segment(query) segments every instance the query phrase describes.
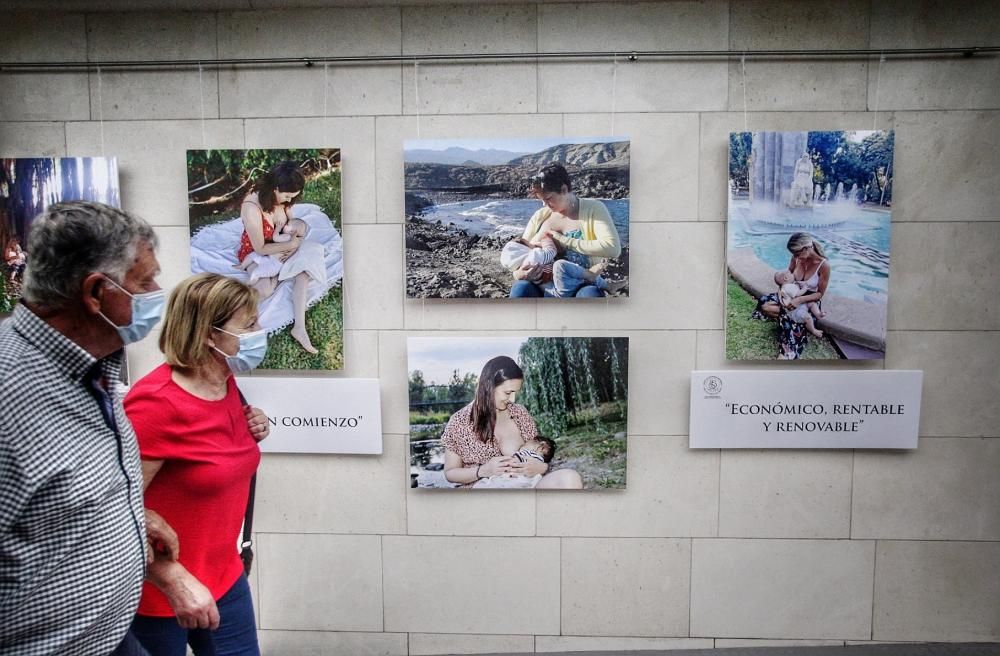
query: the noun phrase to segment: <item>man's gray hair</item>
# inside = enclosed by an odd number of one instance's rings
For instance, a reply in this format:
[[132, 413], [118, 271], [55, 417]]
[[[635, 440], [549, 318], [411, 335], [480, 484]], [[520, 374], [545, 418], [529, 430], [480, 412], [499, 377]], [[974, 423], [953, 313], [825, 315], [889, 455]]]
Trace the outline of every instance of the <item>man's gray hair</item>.
[[144, 241], [155, 249], [159, 243], [151, 226], [144, 220], [132, 214], [101, 203], [86, 201], [72, 201], [52, 205], [32, 222], [27, 247], [27, 262], [22, 289], [22, 297], [30, 303], [49, 308], [64, 308], [78, 299], [83, 279], [94, 272], [102, 272], [121, 283], [134, 262], [139, 244]]

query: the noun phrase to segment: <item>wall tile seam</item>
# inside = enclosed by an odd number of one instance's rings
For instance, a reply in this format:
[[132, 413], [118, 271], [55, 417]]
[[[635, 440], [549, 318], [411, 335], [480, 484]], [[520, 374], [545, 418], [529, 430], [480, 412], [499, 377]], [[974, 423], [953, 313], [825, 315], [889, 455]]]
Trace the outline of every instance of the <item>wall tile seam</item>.
[[399, 636], [407, 635], [407, 632], [397, 631], [366, 631], [323, 629], [283, 628], [265, 628], [257, 627], [258, 633], [263, 632], [278, 632], [301, 633], [319, 633], [342, 634], [348, 634], [366, 636], [398, 635]]
[[664, 535], [624, 535], [611, 533], [588, 535], [566, 534], [525, 534], [521, 535], [499, 534], [457, 533], [329, 532], [277, 531], [254, 531], [255, 536], [303, 536], [404, 538], [446, 540], [488, 539], [521, 540], [584, 540], [605, 542], [610, 541], [637, 541], [690, 542], [693, 550], [697, 543], [712, 542], [737, 542], [746, 543], [766, 541], [770, 542], [825, 543], [836, 542], [860, 544], [865, 543], [917, 543], [959, 545], [1000, 544], [1000, 537], [991, 539], [961, 538], [918, 538], [863, 536], [841, 537], [762, 536], [721, 536], [690, 534]]
[[947, 329], [935, 328], [894, 328], [886, 330], [889, 333], [939, 333], [943, 334], [960, 333], [981, 333], [988, 335], [1000, 332], [999, 328], [951, 328]]
[[991, 440], [1000, 438], [1000, 435], [918, 435], [919, 439], [929, 439], [936, 440], [947, 439], [970, 440]]
[[[502, 335], [507, 334], [516, 335], [531, 331], [532, 328], [495, 330], [448, 328], [421, 328], [417, 327], [405, 328], [369, 328], [353, 327], [348, 330], [357, 330], [406, 333], [417, 338], [423, 333], [454, 333], [458, 335], [477, 336]], [[554, 334], [541, 336], [559, 336], [563, 333], [567, 334], [586, 333], [631, 333], [654, 332], [674, 332], [691, 333], [699, 331], [708, 331], [721, 332], [722, 328], [713, 327], [697, 328], [597, 328], [591, 329], [566, 326], [565, 331], [558, 328], [539, 328], [540, 331]], [[483, 310], [483, 304], [469, 304], [468, 308]]]
[[[690, 541], [694, 539], [710, 539], [716, 536], [686, 535], [667, 536], [657, 535], [617, 535], [613, 534], [599, 535], [551, 534], [525, 534], [521, 535], [501, 534], [486, 535], [480, 534], [438, 534], [408, 533], [403, 537], [424, 538], [450, 538], [471, 539], [490, 539], [499, 538], [522, 539], [548, 539], [571, 540], [596, 540], [604, 542], [611, 540], [664, 540], [677, 542], [684, 541]], [[397, 534], [386, 534], [388, 536]]]

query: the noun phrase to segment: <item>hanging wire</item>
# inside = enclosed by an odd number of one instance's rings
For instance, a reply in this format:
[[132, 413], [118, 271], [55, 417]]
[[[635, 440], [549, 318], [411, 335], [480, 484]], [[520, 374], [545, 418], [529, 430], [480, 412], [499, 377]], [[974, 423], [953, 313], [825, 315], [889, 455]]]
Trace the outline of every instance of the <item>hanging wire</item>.
[[202, 140], [202, 148], [207, 150], [207, 144], [205, 118], [204, 94], [203, 85], [203, 66], [199, 62], [198, 73], [198, 78], [200, 102], [201, 132]]
[[876, 81], [876, 87], [874, 111], [873, 130], [877, 130], [877, 120], [879, 108], [880, 85], [880, 81], [883, 63], [885, 62], [885, 56], [884, 53], [880, 55]]
[[417, 138], [421, 139], [421, 112], [419, 90], [419, 61], [415, 60], [413, 61], [414, 69], [414, 93], [416, 110], [417, 128]]
[[324, 62], [323, 71], [323, 136], [327, 143], [327, 144], [332, 143], [329, 139], [329, 124], [328, 101], [328, 72], [329, 64]]
[[615, 123], [617, 100], [617, 75], [618, 71], [617, 62], [617, 53], [615, 53], [613, 57], [612, 93], [611, 120], [611, 125], [610, 136], [616, 136]]
[[742, 86], [743, 104], [744, 126], [744, 131], [749, 133], [748, 122], [747, 99], [746, 65], [746, 54], [745, 52], [741, 58], [742, 72]]
[[103, 113], [103, 103], [102, 82], [101, 67], [99, 62], [96, 67], [98, 88], [98, 112], [100, 135], [102, 157], [106, 156], [105, 143], [105, 135]]

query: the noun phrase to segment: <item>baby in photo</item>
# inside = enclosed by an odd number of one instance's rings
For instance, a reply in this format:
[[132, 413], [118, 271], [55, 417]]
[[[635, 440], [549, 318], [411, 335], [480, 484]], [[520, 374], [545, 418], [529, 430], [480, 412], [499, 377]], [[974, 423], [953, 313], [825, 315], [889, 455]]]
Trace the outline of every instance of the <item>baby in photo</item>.
[[[793, 274], [785, 269], [775, 273], [774, 280], [779, 288], [779, 300], [782, 306], [789, 308], [792, 299], [810, 292], [794, 280]], [[808, 302], [790, 310], [787, 314], [792, 321], [804, 324], [811, 334], [817, 337], [822, 337], [824, 333], [816, 328], [814, 318], [822, 318], [824, 314], [816, 302]]]
[[[475, 488], [488, 489], [521, 488], [534, 488], [541, 479], [543, 475], [527, 476], [521, 474], [505, 473], [481, 479], [471, 486]], [[550, 463], [554, 455], [556, 447], [554, 440], [537, 435], [534, 440], [529, 440], [523, 443], [520, 449], [511, 456], [522, 462], [526, 462], [530, 457], [545, 463]]]
[[606, 266], [603, 262], [589, 269], [565, 259], [557, 259], [558, 251], [554, 241], [548, 234], [555, 231], [547, 227], [548, 220], [540, 228], [536, 237], [530, 242], [522, 238], [513, 239], [505, 245], [501, 252], [501, 264], [506, 268], [513, 271], [526, 266], [536, 266], [541, 268], [533, 276], [528, 278], [531, 282], [541, 285], [552, 284], [547, 290], [547, 295], [562, 298], [573, 297], [580, 288], [588, 284], [592, 284], [601, 290], [613, 294], [626, 286], [626, 281], [610, 282], [600, 275]]
[[[250, 277], [248, 284], [252, 285], [262, 278], [276, 277], [285, 262], [277, 255], [263, 255], [252, 251], [241, 263], [234, 265], [234, 269], [246, 271]], [[300, 219], [289, 219], [280, 230], [275, 230], [272, 236], [272, 242], [281, 243], [287, 242], [296, 237], [304, 238], [308, 231], [308, 225]]]

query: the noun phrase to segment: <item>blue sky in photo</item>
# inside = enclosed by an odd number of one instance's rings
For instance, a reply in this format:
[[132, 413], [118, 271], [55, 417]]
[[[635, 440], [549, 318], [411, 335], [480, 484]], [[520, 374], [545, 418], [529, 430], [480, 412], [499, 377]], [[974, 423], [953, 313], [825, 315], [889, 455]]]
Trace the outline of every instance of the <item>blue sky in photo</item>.
[[408, 355], [408, 371], [421, 370], [427, 383], [445, 384], [450, 379], [453, 371], [457, 368], [460, 377], [469, 372], [479, 375], [483, 366], [489, 359], [501, 355], [505, 355], [517, 360], [519, 348], [528, 338], [527, 336], [504, 338], [473, 338], [457, 336], [436, 338], [411, 337], [407, 339]]
[[457, 147], [472, 150], [486, 150], [490, 149], [516, 152], [535, 153], [557, 145], [565, 144], [598, 143], [628, 141], [629, 137], [621, 136], [584, 136], [582, 137], [522, 138], [512, 138], [504, 139], [500, 138], [482, 139], [463, 138], [445, 139], [414, 139], [404, 141], [404, 160], [406, 151], [413, 150], [445, 150], [452, 147]]

